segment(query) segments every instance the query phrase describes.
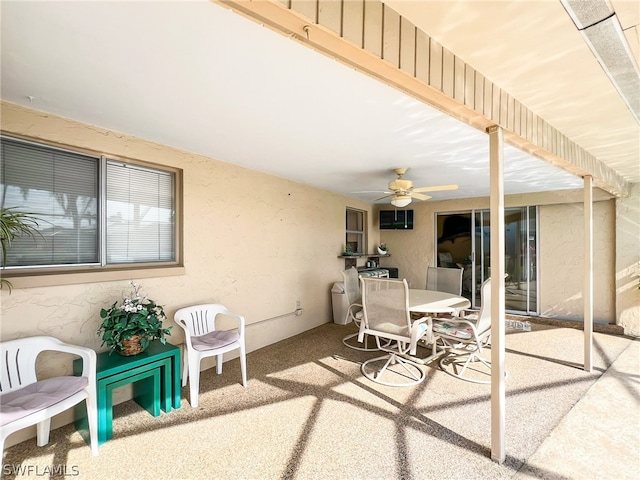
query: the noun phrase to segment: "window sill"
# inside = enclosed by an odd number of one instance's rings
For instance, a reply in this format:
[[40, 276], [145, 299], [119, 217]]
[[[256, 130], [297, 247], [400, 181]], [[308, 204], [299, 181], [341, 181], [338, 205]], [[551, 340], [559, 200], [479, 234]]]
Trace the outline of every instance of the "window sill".
[[[13, 290], [24, 288], [30, 288], [102, 282], [161, 277], [185, 275], [185, 266], [166, 266], [168, 267], [148, 268], [137, 268], [117, 270], [108, 270], [76, 272], [22, 276], [9, 276], [3, 275], [4, 278], [11, 282]], [[3, 287], [2, 291], [8, 291], [9, 288]]]

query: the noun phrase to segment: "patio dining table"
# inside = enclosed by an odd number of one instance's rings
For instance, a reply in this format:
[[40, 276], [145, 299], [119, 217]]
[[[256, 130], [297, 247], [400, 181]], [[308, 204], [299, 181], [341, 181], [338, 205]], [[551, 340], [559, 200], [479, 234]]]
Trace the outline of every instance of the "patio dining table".
[[440, 291], [419, 289], [409, 289], [409, 311], [417, 313], [449, 313], [456, 314], [462, 310], [469, 308], [471, 304], [467, 298], [457, 295]]

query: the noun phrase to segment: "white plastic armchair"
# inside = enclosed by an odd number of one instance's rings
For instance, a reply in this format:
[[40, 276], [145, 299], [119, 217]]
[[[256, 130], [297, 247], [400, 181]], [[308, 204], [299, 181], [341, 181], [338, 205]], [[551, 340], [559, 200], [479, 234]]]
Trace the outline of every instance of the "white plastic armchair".
[[[96, 352], [89, 348], [67, 344], [53, 337], [45, 336], [34, 336], [0, 343], [0, 448], [3, 453], [6, 437], [19, 430], [36, 424], [37, 446], [48, 445], [52, 417], [86, 400], [86, 406], [90, 436], [91, 449], [94, 456], [98, 456], [98, 424], [96, 378]], [[56, 351], [81, 356], [83, 366], [81, 376], [59, 376], [38, 381], [36, 373], [36, 361], [39, 354], [45, 351]]]
[[[185, 349], [182, 385], [185, 386], [189, 378], [190, 390], [190, 403], [193, 408], [198, 406], [200, 371], [201, 360], [215, 355], [217, 374], [221, 374], [223, 365], [223, 354], [238, 349], [240, 358], [243, 386], [247, 387], [245, 336], [245, 320], [243, 316], [233, 313], [221, 304], [202, 304], [179, 309], [174, 316], [174, 321], [185, 330]], [[237, 322], [237, 330], [216, 330], [216, 318], [219, 314], [231, 318]]]

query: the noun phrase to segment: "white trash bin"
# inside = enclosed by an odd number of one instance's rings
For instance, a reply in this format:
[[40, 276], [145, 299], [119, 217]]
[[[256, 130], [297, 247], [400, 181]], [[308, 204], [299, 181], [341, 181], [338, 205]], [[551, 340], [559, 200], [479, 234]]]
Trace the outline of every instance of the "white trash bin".
[[331, 289], [332, 299], [333, 315], [334, 323], [342, 325], [345, 325], [351, 321], [351, 319], [347, 320], [347, 313], [349, 305], [343, 282], [336, 282]]

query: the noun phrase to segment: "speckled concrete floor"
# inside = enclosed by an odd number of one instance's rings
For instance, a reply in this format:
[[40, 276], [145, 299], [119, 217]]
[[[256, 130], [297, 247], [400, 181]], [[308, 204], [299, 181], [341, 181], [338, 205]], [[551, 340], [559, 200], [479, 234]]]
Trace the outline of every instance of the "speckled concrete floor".
[[[4, 478], [157, 479], [402, 479], [597, 478], [638, 478], [640, 443], [638, 424], [639, 387], [638, 342], [624, 337], [594, 333], [594, 372], [582, 371], [582, 331], [535, 323], [531, 332], [507, 331], [506, 340], [507, 397], [506, 402], [506, 460], [501, 466], [490, 459], [490, 387], [462, 381], [440, 371], [435, 363], [427, 368], [427, 379], [419, 386], [402, 388], [383, 387], [362, 377], [360, 362], [377, 354], [347, 349], [340, 338], [354, 331], [354, 327], [327, 324], [248, 355], [249, 381], [247, 389], [241, 388], [238, 359], [226, 362], [221, 377], [212, 369], [202, 372], [200, 406], [193, 410], [188, 403], [188, 388], [183, 389], [182, 408], [154, 418], [131, 401], [114, 407], [114, 438], [100, 447], [100, 455], [95, 458], [71, 425], [52, 431], [50, 445], [38, 449], [33, 438], [6, 450], [3, 463]], [[12, 475], [14, 468], [22, 468], [28, 475]], [[618, 433], [607, 433], [610, 424]]]

